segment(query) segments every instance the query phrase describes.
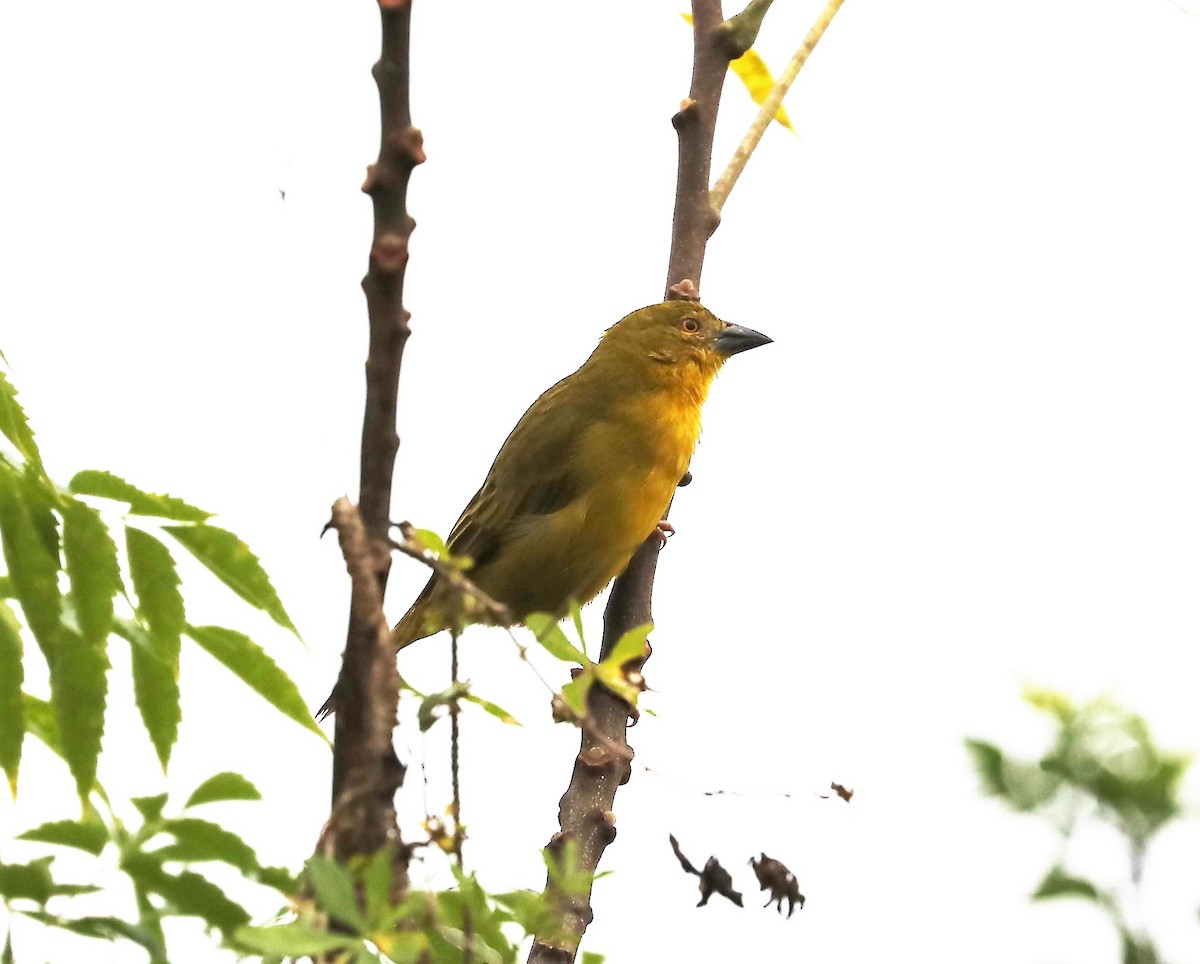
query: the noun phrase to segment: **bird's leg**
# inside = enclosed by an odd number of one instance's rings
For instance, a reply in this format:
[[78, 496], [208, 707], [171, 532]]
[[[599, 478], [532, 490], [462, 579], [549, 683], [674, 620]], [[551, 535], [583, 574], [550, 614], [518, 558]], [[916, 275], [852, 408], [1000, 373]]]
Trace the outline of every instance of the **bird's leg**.
[[660, 540], [659, 549], [663, 548], [666, 544], [670, 536], [674, 535], [676, 530], [670, 522], [665, 519], [659, 522], [654, 530]]

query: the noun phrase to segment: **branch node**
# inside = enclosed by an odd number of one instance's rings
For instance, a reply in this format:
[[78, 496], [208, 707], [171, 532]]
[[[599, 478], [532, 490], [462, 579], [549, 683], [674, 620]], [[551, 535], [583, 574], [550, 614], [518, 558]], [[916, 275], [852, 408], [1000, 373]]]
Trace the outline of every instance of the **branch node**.
[[402, 271], [407, 263], [409, 255], [407, 238], [399, 233], [387, 233], [379, 236], [372, 245], [370, 257], [373, 266], [381, 272], [392, 274]]

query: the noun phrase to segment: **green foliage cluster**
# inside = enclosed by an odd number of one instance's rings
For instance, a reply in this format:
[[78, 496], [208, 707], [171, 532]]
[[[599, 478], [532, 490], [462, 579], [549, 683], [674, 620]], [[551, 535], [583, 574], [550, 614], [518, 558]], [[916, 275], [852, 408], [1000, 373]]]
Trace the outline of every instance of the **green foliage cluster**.
[[[47, 822], [20, 835], [21, 845], [49, 851], [25, 863], [0, 862], [0, 896], [8, 912], [85, 937], [137, 944], [154, 964], [171, 959], [163, 922], [173, 916], [200, 918], [224, 947], [271, 962], [317, 954], [341, 961], [512, 962], [519, 952], [508, 932], [545, 933], [556, 919], [546, 896], [529, 891], [488, 895], [474, 877], [455, 867], [456, 887], [442, 892], [396, 892], [392, 877], [394, 854], [385, 851], [347, 867], [321, 857], [311, 858], [298, 878], [286, 869], [262, 866], [252, 845], [221, 824], [196, 816], [193, 810], [215, 802], [260, 800], [254, 784], [238, 773], [221, 772], [202, 782], [170, 816], [167, 794], [137, 798], [115, 806], [97, 777], [111, 669], [108, 647], [115, 639], [129, 645], [135, 703], [163, 772], [167, 773], [180, 724], [180, 652], [185, 638], [218, 660], [277, 711], [324, 738], [292, 680], [258, 644], [236, 629], [189, 623], [173, 550], [188, 552], [235, 594], [294, 634], [296, 630], [258, 559], [237, 536], [210, 523], [211, 514], [176, 497], [149, 493], [106, 471], [81, 471], [64, 487], [51, 481], [13, 385], [0, 370], [0, 431], [13, 451], [0, 447], [0, 539], [7, 573], [0, 577], [0, 764], [16, 797], [26, 734], [39, 741], [68, 766], [81, 804], [80, 818]], [[572, 693], [558, 698], [573, 711], [564, 718], [584, 718], [588, 686], [600, 679], [635, 702], [639, 690], [621, 664], [642, 654], [648, 626], [623, 639], [610, 659], [594, 665], [582, 652], [582, 626], [576, 611], [581, 643], [576, 647], [549, 616], [537, 621], [539, 638], [549, 651], [582, 667]], [[94, 858], [98, 878], [113, 865], [124, 875], [136, 909], [132, 918], [82, 912], [70, 901], [102, 890], [60, 869], [56, 861], [63, 848]], [[250, 883], [269, 888], [290, 905], [276, 925], [253, 927], [250, 913], [196, 866], [221, 865]], [[475, 705], [505, 723], [517, 723], [505, 710], [457, 682], [441, 693], [421, 694], [417, 720], [424, 731], [461, 703]], [[586, 893], [592, 876], [577, 870], [577, 857], [569, 846], [545, 858], [555, 895]], [[48, 699], [25, 691], [26, 669], [39, 652], [49, 672]], [[0, 962], [16, 960], [10, 933]], [[137, 813], [137, 821], [121, 820], [117, 811]], [[585, 964], [599, 964], [599, 955], [583, 953]], [[431, 844], [446, 843], [431, 832]]]
[[1137, 890], [1147, 847], [1162, 828], [1185, 813], [1178, 791], [1192, 760], [1191, 756], [1165, 752], [1154, 743], [1145, 719], [1102, 697], [1079, 705], [1058, 692], [1032, 688], [1025, 693], [1026, 702], [1053, 719], [1056, 729], [1050, 746], [1038, 760], [1020, 760], [991, 743], [974, 739], [965, 741], [981, 779], [984, 792], [999, 799], [1015, 811], [1036, 815], [1052, 823], [1062, 835], [1063, 851], [1030, 897], [1035, 901], [1070, 898], [1091, 902], [1106, 914], [1119, 935], [1123, 964], [1159, 964], [1161, 958], [1152, 939], [1135, 925], [1116, 885], [1107, 886], [1071, 871], [1065, 866], [1067, 843], [1083, 825], [1096, 820], [1114, 827], [1126, 841], [1129, 858], [1128, 880]]

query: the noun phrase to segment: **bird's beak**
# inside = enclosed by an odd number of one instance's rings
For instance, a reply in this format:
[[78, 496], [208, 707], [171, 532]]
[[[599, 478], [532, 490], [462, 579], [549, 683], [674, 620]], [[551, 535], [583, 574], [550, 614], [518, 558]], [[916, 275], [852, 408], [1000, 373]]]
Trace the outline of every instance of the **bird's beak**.
[[738, 325], [726, 322], [724, 327], [716, 336], [715, 345], [718, 352], [726, 357], [770, 343], [774, 340], [757, 331]]

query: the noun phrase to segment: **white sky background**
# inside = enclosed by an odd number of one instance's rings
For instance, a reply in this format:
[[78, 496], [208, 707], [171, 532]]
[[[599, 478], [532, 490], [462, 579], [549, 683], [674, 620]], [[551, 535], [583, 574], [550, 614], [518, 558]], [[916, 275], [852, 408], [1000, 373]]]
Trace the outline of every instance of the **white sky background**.
[[[1097, 913], [1067, 904], [1032, 909], [1025, 898], [1056, 853], [1051, 832], [981, 799], [961, 739], [973, 734], [1034, 754], [1046, 733], [1017, 697], [1023, 680], [1086, 696], [1107, 690], [1148, 716], [1166, 746], [1197, 749], [1197, 581], [1200, 576], [1200, 132], [1200, 19], [1165, 0], [1010, 2], [848, 0], [786, 101], [800, 138], [773, 128], [731, 198], [707, 259], [702, 293], [718, 315], [770, 333], [776, 344], [733, 360], [713, 390], [691, 486], [678, 497], [659, 573], [649, 716], [630, 734], [641, 768], [617, 797], [618, 839], [606, 855], [586, 945], [612, 959], [920, 961], [1091, 964], [1118, 958]], [[294, 676], [314, 708], [330, 688], [344, 637], [347, 585], [334, 539], [316, 539], [334, 497], [355, 490], [367, 322], [359, 284], [370, 238], [370, 203], [357, 189], [377, 150], [374, 4], [19, 4], [0, 12], [0, 85], [6, 148], [0, 161], [0, 342], [55, 479], [99, 467], [214, 510], [261, 555], [312, 654], [186, 565], [189, 618], [251, 631]], [[408, 205], [418, 221], [405, 288], [414, 332], [404, 359], [395, 515], [446, 533], [516, 419], [539, 392], [580, 364], [605, 326], [662, 296], [677, 147], [669, 119], [688, 89], [690, 40], [675, 3], [422, 3], [414, 20], [413, 113], [430, 158], [413, 176]], [[466, 675], [527, 725], [518, 731], [473, 713], [465, 716], [464, 797], [469, 859], [492, 890], [541, 885], [539, 849], [550, 836], [578, 736], [549, 722], [546, 693], [499, 631], [471, 630], [464, 641]], [[327, 814], [329, 753], [316, 739], [263, 709], [228, 673], [184, 649], [184, 726], [168, 786], [180, 795], [220, 768], [251, 774], [268, 800], [227, 811], [268, 861], [299, 865]], [[1168, 830], [1147, 865], [1146, 911], [1170, 961], [1200, 958], [1200, 828]], [[136, 718], [119, 641], [103, 779], [117, 793], [153, 794], [164, 785]], [[0, 804], [5, 835], [74, 810], [62, 768], [30, 748], [20, 805]], [[716, 853], [748, 894], [743, 912], [720, 901], [701, 911], [666, 842], [672, 831], [695, 863]], [[762, 850], [793, 867], [810, 902], [791, 922], [762, 910], [746, 859]], [[411, 767], [405, 809], [421, 814], [419, 760], [429, 761], [431, 810], [445, 806], [445, 725], [421, 741], [411, 723], [400, 734]], [[758, 47], [780, 69], [823, 4], [780, 0]], [[441, 687], [448, 652], [440, 639], [405, 651], [402, 667], [418, 687]], [[754, 111], [734, 79], [727, 85], [715, 165], [722, 165]], [[1103, 876], [1124, 866], [1113, 837], [1084, 840], [1076, 868]], [[387, 608], [398, 617], [426, 577], [414, 563], [396, 563]], [[47, 959], [139, 960], [72, 941], [39, 949]], [[852, 805], [816, 797], [834, 778], [856, 790]], [[178, 961], [218, 960], [200, 938], [178, 947]], [[445, 879], [435, 860], [413, 869], [418, 883]], [[600, 604], [584, 611], [591, 639], [599, 640]]]

